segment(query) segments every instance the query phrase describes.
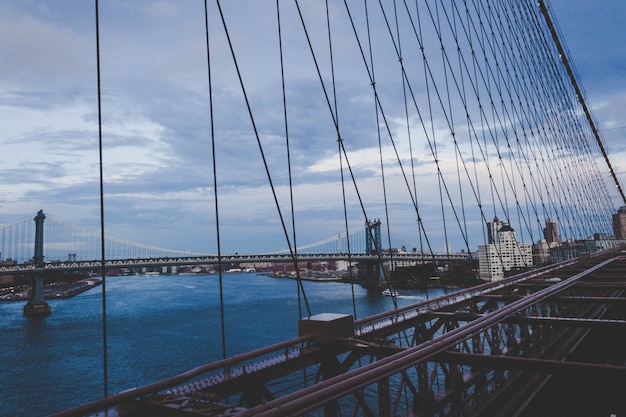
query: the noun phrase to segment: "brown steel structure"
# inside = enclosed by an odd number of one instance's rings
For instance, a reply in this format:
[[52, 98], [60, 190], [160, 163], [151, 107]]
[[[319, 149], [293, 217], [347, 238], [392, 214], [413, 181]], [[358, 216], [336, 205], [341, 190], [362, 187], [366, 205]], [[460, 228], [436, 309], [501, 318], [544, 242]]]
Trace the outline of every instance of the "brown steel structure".
[[111, 416], [282, 416], [286, 415], [443, 416], [543, 415], [548, 410], [554, 415], [618, 415], [626, 409], [626, 401], [619, 388], [626, 379], [626, 279], [626, 251], [614, 250], [599, 255], [588, 256], [458, 292], [356, 321], [346, 338], [345, 325], [336, 333], [326, 327], [283, 343], [201, 367], [171, 379], [133, 390], [59, 414], [63, 416], [85, 415], [109, 407]]

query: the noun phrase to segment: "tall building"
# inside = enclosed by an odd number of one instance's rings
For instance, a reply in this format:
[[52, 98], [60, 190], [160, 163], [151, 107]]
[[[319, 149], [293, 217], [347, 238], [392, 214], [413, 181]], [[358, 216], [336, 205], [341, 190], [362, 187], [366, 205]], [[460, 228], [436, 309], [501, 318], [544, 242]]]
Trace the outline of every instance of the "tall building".
[[496, 237], [498, 230], [502, 227], [503, 223], [502, 222], [498, 220], [497, 215], [492, 222], [489, 222], [485, 225], [487, 225], [487, 235], [488, 239], [487, 244], [491, 244], [495, 243]]
[[626, 239], [626, 205], [619, 208], [617, 213], [612, 216], [613, 223], [613, 227], [614, 235], [615, 239]]
[[558, 226], [555, 220], [550, 218], [545, 221], [546, 226], [543, 230], [544, 237], [546, 242], [550, 245], [551, 244], [561, 244], [561, 240], [560, 236], [558, 232]]
[[494, 281], [502, 279], [505, 273], [517, 268], [527, 268], [533, 266], [532, 251], [532, 244], [517, 242], [514, 229], [506, 223], [500, 222], [496, 217], [493, 222], [487, 223], [488, 234], [490, 243], [483, 245], [479, 245], [478, 250], [480, 277], [485, 280]]

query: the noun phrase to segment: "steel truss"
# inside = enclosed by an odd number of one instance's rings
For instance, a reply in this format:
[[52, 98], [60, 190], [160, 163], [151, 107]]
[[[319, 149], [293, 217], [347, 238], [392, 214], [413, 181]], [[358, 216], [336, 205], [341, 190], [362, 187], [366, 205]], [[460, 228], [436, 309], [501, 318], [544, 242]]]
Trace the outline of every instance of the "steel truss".
[[[124, 393], [91, 405], [92, 410], [116, 404], [119, 416], [257, 416], [301, 415], [338, 416], [352, 415], [375, 416], [403, 415], [422, 416], [470, 416], [513, 415], [522, 411], [553, 375], [567, 374], [587, 378], [626, 380], [626, 353], [602, 355], [573, 360], [577, 347], [593, 329], [624, 334], [625, 316], [606, 318], [615, 305], [623, 311], [626, 305], [624, 273], [626, 269], [626, 255], [614, 250], [607, 254], [585, 258], [473, 288], [357, 321], [352, 337], [337, 337], [329, 343], [318, 343], [315, 334], [306, 334], [297, 339], [199, 368], [177, 378]], [[58, 415], [81, 415], [87, 408]]]

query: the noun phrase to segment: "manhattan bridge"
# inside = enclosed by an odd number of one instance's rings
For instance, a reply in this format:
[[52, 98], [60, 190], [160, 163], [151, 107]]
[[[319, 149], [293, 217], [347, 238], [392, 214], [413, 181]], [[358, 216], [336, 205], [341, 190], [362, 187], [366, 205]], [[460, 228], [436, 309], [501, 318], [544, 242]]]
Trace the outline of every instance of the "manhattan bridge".
[[[263, 51], [240, 50], [241, 34], [232, 32], [234, 18], [249, 11], [237, 2], [207, 1], [197, 12], [204, 15], [207, 92], [211, 113], [206, 121], [213, 152], [213, 174], [221, 161], [215, 145], [226, 137], [220, 126], [218, 86], [224, 61], [245, 111], [240, 115], [247, 139], [260, 158], [260, 174], [267, 183], [286, 250], [246, 255], [221, 253], [220, 195], [215, 191], [215, 234], [217, 253], [192, 253], [136, 244], [82, 228], [51, 217], [44, 223], [44, 212], [1, 228], [2, 259], [15, 258], [17, 264], [4, 266], [0, 274], [29, 273], [41, 287], [47, 270], [96, 270], [103, 278], [103, 307], [106, 303], [106, 271], [116, 266], [216, 264], [251, 261], [290, 261], [297, 267], [299, 261], [333, 259], [364, 263], [367, 287], [394, 291], [388, 264], [396, 257], [422, 264], [454, 259], [478, 260], [478, 247], [492, 248], [493, 256], [506, 269], [504, 247], [493, 245], [484, 226], [497, 217], [518, 234], [510, 253], [521, 253], [521, 242], [541, 242], [547, 218], [559, 225], [558, 246], [567, 248], [567, 256], [539, 265], [527, 265], [501, 279], [367, 317], [316, 310], [306, 302], [306, 292], [299, 276], [295, 276], [305, 310], [298, 319], [298, 336], [236, 356], [206, 364], [170, 378], [118, 393], [107, 392], [106, 330], [103, 336], [103, 396], [54, 416], [269, 416], [298, 415], [343, 416], [534, 416], [548, 410], [586, 411], [605, 416], [626, 414], [622, 383], [626, 378], [626, 281], [626, 255], [614, 235], [613, 214], [626, 200], [548, 2], [493, 0], [420, 0], [295, 2], [263, 2], [275, 18], [262, 24]], [[304, 246], [295, 240], [300, 223], [293, 191], [304, 174], [291, 168], [311, 143], [335, 160], [341, 232], [326, 241]], [[254, 84], [271, 75], [279, 82], [272, 99], [260, 96]], [[413, 249], [403, 254], [392, 250], [400, 235], [410, 234]], [[276, 136], [283, 140], [283, 169], [275, 169]], [[308, 76], [307, 83], [295, 85], [292, 70]], [[446, 248], [449, 241], [461, 242], [462, 251], [454, 254]], [[96, 46], [102, 30], [96, 1]], [[251, 61], [246, 54], [262, 55], [267, 59]], [[376, 157], [363, 164], [363, 152]], [[220, 177], [214, 174], [214, 189], [219, 190]], [[268, 102], [278, 103], [277, 108], [264, 108]], [[376, 181], [364, 173], [376, 172]]]

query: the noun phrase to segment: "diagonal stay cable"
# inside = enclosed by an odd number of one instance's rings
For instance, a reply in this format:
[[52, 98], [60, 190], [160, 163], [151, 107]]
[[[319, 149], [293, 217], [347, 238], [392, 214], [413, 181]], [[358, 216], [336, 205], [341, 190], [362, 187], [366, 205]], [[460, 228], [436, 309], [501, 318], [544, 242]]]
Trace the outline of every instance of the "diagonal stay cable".
[[204, 0], [205, 26], [207, 61], [207, 67], [209, 102], [211, 141], [212, 164], [213, 172], [214, 203], [215, 209], [216, 235], [219, 282], [220, 316], [222, 347], [222, 355], [224, 359], [227, 357], [226, 336], [225, 314], [224, 301], [222, 262], [220, 226], [219, 215], [219, 205], [217, 181], [217, 162], [215, 146], [216, 141], [215, 132], [213, 98], [213, 88], [211, 68], [211, 61], [208, 10], [207, 0]]
[[[241, 72], [235, 52], [221, 4], [220, 0], [216, 0], [220, 16], [235, 68], [246, 106], [258, 147], [260, 155], [262, 159], [266, 174], [272, 193], [276, 208], [281, 222], [281, 226], [291, 255], [294, 260], [296, 272], [298, 271], [297, 262], [291, 241], [278, 199], [263, 147], [252, 110], [251, 104], [249, 100]], [[311, 313], [310, 308], [306, 296], [304, 298], [309, 316]]]
[[278, 31], [279, 49], [281, 73], [281, 87], [283, 106], [283, 112], [287, 161], [288, 174], [291, 215], [291, 223], [293, 238], [293, 252], [296, 275], [298, 302], [298, 306], [299, 318], [302, 318], [302, 307], [301, 302], [303, 295], [306, 300], [306, 295], [298, 266], [298, 249], [296, 236], [295, 215], [293, 191], [293, 182], [291, 166], [291, 161], [289, 137], [288, 118], [285, 80], [284, 65], [284, 58], [279, 0], [276, 0], [277, 24]]
[[[338, 142], [342, 154], [346, 161], [346, 165], [348, 169], [362, 213], [366, 222], [368, 221], [368, 217], [365, 208], [362, 197], [357, 184], [356, 178], [348, 157], [344, 142], [341, 137], [337, 118], [330, 100], [330, 97], [322, 76], [320, 67], [315, 53], [312, 44], [307, 28], [298, 0], [295, 0], [295, 2], [312, 57], [320, 83], [332, 121], [338, 136]], [[383, 265], [382, 252], [380, 248], [376, 248], [378, 258], [378, 262], [382, 270], [384, 270]], [[368, 228], [365, 233], [370, 233], [371, 240], [376, 241], [372, 235], [372, 231]]]

